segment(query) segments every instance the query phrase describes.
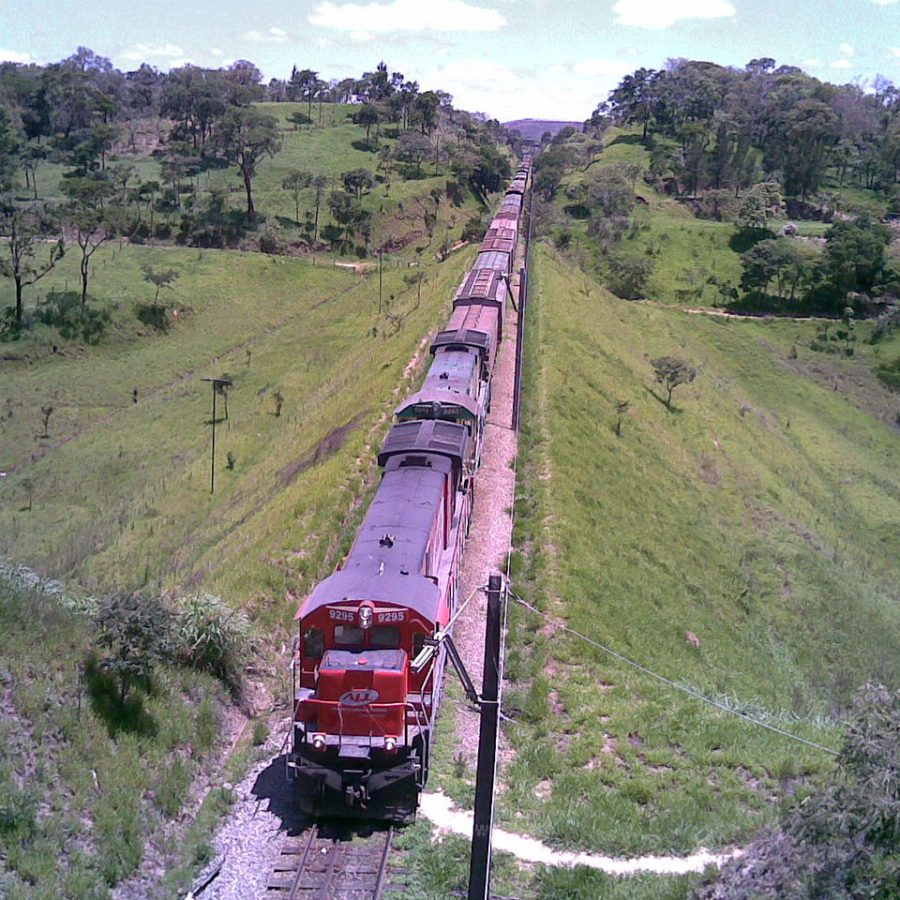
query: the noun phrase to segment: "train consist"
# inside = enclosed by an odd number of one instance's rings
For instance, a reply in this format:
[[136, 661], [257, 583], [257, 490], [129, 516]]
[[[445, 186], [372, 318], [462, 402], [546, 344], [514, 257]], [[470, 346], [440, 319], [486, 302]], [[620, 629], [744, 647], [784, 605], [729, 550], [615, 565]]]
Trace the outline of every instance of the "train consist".
[[300, 637], [293, 662], [294, 690], [292, 742], [287, 764], [301, 810], [313, 816], [347, 816], [403, 823], [414, 821], [420, 793], [426, 783], [446, 653], [445, 633], [458, 606], [460, 566], [491, 393], [491, 381], [514, 264], [530, 160], [521, 163], [488, 230], [475, 261], [455, 293], [452, 316], [431, 345], [432, 361], [421, 389], [401, 403], [377, 461], [384, 474], [351, 549], [339, 569], [316, 586], [295, 614]]

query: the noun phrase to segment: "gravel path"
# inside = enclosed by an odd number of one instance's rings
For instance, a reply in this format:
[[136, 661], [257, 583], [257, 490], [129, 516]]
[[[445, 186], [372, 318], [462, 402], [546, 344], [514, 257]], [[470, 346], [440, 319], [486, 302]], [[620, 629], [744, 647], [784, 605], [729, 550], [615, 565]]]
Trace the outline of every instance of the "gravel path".
[[[517, 336], [518, 313], [508, 304], [503, 329], [503, 338], [492, 378], [492, 404], [486, 427], [481, 466], [476, 477], [475, 495], [469, 535], [466, 545], [461, 575], [461, 596], [466, 599], [473, 591], [477, 591], [455, 624], [453, 637], [465, 665], [478, 689], [481, 683], [484, 648], [484, 627], [487, 601], [485, 592], [477, 589], [487, 584], [489, 575], [504, 572], [512, 528], [511, 512], [515, 493], [515, 460], [518, 446], [517, 435], [512, 429], [513, 389]], [[459, 705], [456, 716], [456, 754], [461, 753], [471, 767], [476, 763], [479, 734], [479, 712], [466, 705]], [[518, 304], [518, 274], [511, 284]]]
[[253, 766], [244, 779], [233, 787], [236, 799], [227, 818], [216, 834], [214, 841], [214, 864], [223, 861], [220, 873], [199, 896], [206, 900], [248, 900], [265, 896], [267, 883], [285, 837], [299, 834], [307, 822], [297, 810], [285, 772], [284, 740], [289, 728], [289, 719], [281, 718], [263, 748], [262, 761]]

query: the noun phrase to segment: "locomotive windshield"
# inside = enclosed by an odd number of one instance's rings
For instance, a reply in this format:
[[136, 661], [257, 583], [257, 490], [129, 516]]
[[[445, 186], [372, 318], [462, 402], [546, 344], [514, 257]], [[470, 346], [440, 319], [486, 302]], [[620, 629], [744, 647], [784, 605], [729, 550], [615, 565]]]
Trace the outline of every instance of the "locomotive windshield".
[[335, 625], [334, 630], [334, 644], [339, 647], [351, 647], [358, 648], [369, 647], [379, 649], [396, 649], [400, 647], [401, 635], [400, 628], [395, 626], [376, 626], [365, 631], [360, 627], [352, 625]]

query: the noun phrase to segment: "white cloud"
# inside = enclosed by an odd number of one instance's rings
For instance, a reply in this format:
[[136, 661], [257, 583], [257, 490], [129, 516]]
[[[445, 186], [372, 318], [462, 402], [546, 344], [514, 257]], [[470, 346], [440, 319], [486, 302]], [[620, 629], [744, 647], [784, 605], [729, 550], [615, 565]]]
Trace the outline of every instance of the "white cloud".
[[894, 58], [900, 58], [900, 47], [890, 47], [889, 50], [889, 54]]
[[855, 48], [851, 45], [847, 43], [842, 43], [839, 47], [839, 52], [844, 56], [849, 57], [853, 56], [855, 52]]
[[349, 33], [350, 39], [356, 42], [367, 42], [373, 40], [375, 36], [371, 31], [355, 30]]
[[247, 40], [262, 43], [285, 43], [288, 39], [288, 33], [281, 28], [273, 27], [265, 31], [251, 30], [243, 33], [243, 37]]
[[893, 5], [900, 1], [900, 0], [873, 0], [877, 5], [884, 6], [888, 6]]
[[821, 68], [823, 64], [821, 60], [817, 58], [812, 58], [801, 61], [800, 67], [804, 70], [808, 70]]
[[845, 58], [841, 58], [833, 61], [830, 65], [830, 69], [843, 70], [850, 69], [852, 65], [851, 61]]
[[209, 51], [211, 55], [216, 58], [224, 56], [224, 51], [219, 48], [213, 48]]
[[354, 32], [384, 33], [398, 31], [420, 31], [428, 29], [439, 31], [484, 32], [496, 31], [506, 25], [506, 19], [496, 10], [475, 6], [461, 0], [430, 0], [426, 3], [419, 0], [392, 0], [388, 3], [338, 4], [326, 0], [316, 7], [309, 17], [309, 22], [314, 25]]
[[650, 29], [665, 29], [682, 20], [720, 18], [735, 16], [735, 8], [729, 0], [681, 0], [677, 2], [670, 0], [617, 0], [613, 7], [618, 24]]
[[26, 64], [33, 61], [32, 55], [28, 52], [22, 52], [5, 49], [0, 49], [0, 61], [5, 62], [19, 63]]
[[617, 82], [626, 75], [634, 71], [633, 63], [621, 60], [609, 59], [594, 59], [581, 62], [574, 66], [574, 70], [577, 75], [585, 77], [610, 79], [614, 78]]
[[554, 120], [582, 121], [589, 117], [596, 107], [620, 81], [622, 75], [634, 70], [632, 64], [615, 60], [589, 60], [575, 64], [553, 64], [544, 68], [514, 69], [486, 58], [469, 58], [441, 65], [422, 75], [418, 79], [423, 86], [440, 87], [454, 96], [454, 106], [472, 111], [483, 111], [502, 120], [522, 118], [542, 118]]
[[118, 54], [119, 58], [131, 62], [152, 62], [156, 60], [162, 60], [168, 62], [184, 56], [185, 52], [182, 48], [174, 44], [168, 42], [164, 44], [137, 43], [131, 45]]

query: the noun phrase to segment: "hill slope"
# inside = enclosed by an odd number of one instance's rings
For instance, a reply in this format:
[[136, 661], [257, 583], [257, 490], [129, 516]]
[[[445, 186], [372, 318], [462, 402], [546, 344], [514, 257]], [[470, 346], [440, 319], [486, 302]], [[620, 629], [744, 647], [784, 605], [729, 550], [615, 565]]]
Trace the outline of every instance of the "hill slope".
[[[900, 647], [896, 571], [900, 486], [896, 432], [812, 375], [803, 342], [815, 333], [811, 323], [732, 321], [618, 300], [543, 248], [535, 256], [527, 349], [523, 475], [519, 487], [515, 589], [551, 616], [672, 679], [805, 737], [833, 745], [836, 732], [829, 722], [840, 715], [853, 689], [869, 677], [890, 680]], [[515, 721], [507, 731], [514, 753], [505, 774], [504, 820], [556, 842], [614, 853], [678, 852], [745, 839], [764, 818], [779, 785], [829, 766], [829, 757], [711, 709], [627, 667], [520, 608], [513, 607], [508, 712]], [[676, 391], [673, 411], [665, 409], [648, 360], [665, 355], [684, 357], [698, 367], [697, 381]], [[614, 432], [616, 402], [629, 401], [619, 438]], [[856, 376], [877, 385], [861, 363]], [[699, 637], [698, 647], [685, 640], [688, 630]]]

